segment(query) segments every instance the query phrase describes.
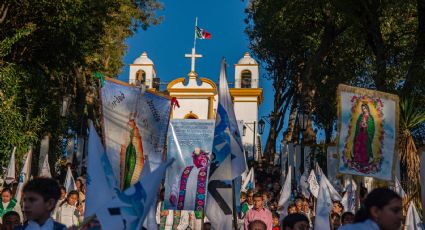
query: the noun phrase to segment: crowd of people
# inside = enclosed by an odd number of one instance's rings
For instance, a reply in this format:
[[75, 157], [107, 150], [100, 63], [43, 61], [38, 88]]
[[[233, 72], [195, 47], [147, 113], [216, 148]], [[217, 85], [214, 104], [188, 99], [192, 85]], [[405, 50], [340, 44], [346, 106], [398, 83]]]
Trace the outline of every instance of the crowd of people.
[[[85, 194], [84, 177], [75, 179], [76, 190], [72, 190], [67, 192], [65, 186], [60, 186], [57, 180], [45, 178], [37, 178], [28, 182], [23, 189], [22, 203], [18, 203], [15, 198], [12, 198], [15, 193], [17, 188], [16, 184], [7, 185], [3, 185], [4, 187], [1, 191], [0, 220], [0, 230], [27, 229], [54, 229], [52, 228], [36, 227], [37, 222], [31, 222], [31, 215], [35, 215], [35, 212], [49, 212], [49, 218], [45, 219], [63, 228], [54, 228], [55, 229], [74, 229], [83, 222], [84, 214]], [[37, 206], [44, 202], [50, 202], [54, 204], [53, 209], [47, 209]], [[44, 218], [41, 222], [44, 223]]]
[[[318, 229], [315, 225], [315, 201], [312, 197], [304, 197], [298, 188], [294, 188], [292, 196], [292, 201], [284, 211], [278, 204], [281, 188], [281, 174], [278, 166], [260, 164], [255, 165], [255, 188], [240, 192], [240, 205], [237, 212], [237, 228], [241, 230], [297, 230]], [[364, 187], [361, 190], [361, 198], [360, 209], [357, 213], [348, 212], [344, 212], [344, 207], [340, 201], [333, 201], [332, 210], [329, 215], [330, 221], [330, 226], [321, 229], [330, 229], [334, 230], [339, 229], [345, 230], [358, 229], [376, 229], [395, 230], [400, 229], [403, 220], [402, 205], [402, 201], [400, 196], [392, 190], [385, 188], [374, 189], [369, 195]], [[161, 229], [201, 229], [202, 223], [205, 229], [211, 229], [211, 224], [206, 216], [202, 220], [202, 215], [194, 211], [179, 211], [165, 210], [162, 203], [163, 193], [157, 207], [157, 222]]]
[[[0, 219], [1, 223], [0, 230], [27, 229], [74, 229], [83, 223], [85, 198], [85, 178], [76, 178], [76, 190], [68, 191], [55, 180], [44, 178], [37, 178], [30, 181], [23, 187], [23, 199], [22, 206], [13, 198], [14, 188], [5, 187], [1, 192]], [[315, 203], [313, 197], [303, 197], [301, 192], [294, 188], [290, 205], [286, 207], [279, 207], [278, 202], [281, 189], [281, 175], [278, 167], [270, 165], [258, 164], [255, 168], [255, 187], [240, 193], [240, 204], [237, 211], [237, 228], [243, 230], [297, 230], [318, 229], [314, 226], [316, 211]], [[332, 211], [329, 216], [330, 220], [330, 229], [334, 230], [339, 229], [343, 230], [362, 229], [378, 229], [393, 230], [400, 229], [403, 219], [401, 197], [392, 190], [384, 188], [378, 188], [363, 196], [360, 205], [360, 210], [355, 213], [349, 212], [344, 212], [344, 208], [340, 201], [333, 201]], [[161, 189], [156, 207], [156, 222], [158, 229], [165, 230], [171, 229], [186, 230], [211, 229], [211, 222], [202, 212], [182, 210], [165, 210], [163, 201], [164, 189]]]

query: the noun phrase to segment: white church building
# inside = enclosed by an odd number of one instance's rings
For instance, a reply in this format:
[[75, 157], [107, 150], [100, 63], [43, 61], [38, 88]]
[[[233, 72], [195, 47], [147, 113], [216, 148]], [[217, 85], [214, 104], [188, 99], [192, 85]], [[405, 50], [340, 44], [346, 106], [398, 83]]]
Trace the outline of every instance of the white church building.
[[[256, 60], [253, 59], [247, 51], [234, 66], [235, 70], [234, 78], [228, 77], [229, 82], [234, 82], [234, 88], [230, 88], [230, 93], [234, 103], [235, 114], [237, 120], [243, 122], [243, 142], [247, 153], [249, 157], [253, 156], [258, 157], [261, 150], [260, 138], [258, 132], [258, 115], [259, 107], [263, 99], [263, 95], [262, 88], [259, 87], [259, 66]], [[205, 77], [198, 76], [195, 70], [195, 59], [203, 56], [196, 53], [192, 48], [192, 53], [185, 56], [192, 60], [191, 70], [186, 77], [177, 78], [168, 83], [166, 90], [164, 93], [176, 98], [180, 107], [175, 107], [172, 112], [172, 119], [215, 119], [218, 101], [218, 89], [215, 82]], [[130, 64], [129, 79], [129, 84], [145, 85], [148, 90], [158, 91], [160, 82], [157, 76], [155, 66], [153, 62], [148, 56], [146, 52], [144, 52]], [[255, 148], [255, 155], [251, 154]]]

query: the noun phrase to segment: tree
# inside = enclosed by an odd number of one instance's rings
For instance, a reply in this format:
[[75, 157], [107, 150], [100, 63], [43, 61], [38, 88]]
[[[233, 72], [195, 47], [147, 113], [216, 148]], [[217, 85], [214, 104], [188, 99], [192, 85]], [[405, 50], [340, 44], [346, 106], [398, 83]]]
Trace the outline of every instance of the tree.
[[[41, 137], [47, 133], [51, 133], [53, 139], [51, 149], [59, 156], [60, 137], [70, 128], [83, 135], [86, 129], [87, 117], [98, 121], [97, 107], [97, 80], [92, 77], [94, 72], [98, 71], [108, 76], [116, 77], [123, 65], [121, 58], [126, 49], [124, 42], [127, 37], [132, 35], [138, 28], [146, 29], [150, 25], [158, 23], [161, 19], [155, 16], [155, 11], [161, 8], [161, 4], [156, 0], [68, 0], [57, 2], [42, 0], [9, 0], [0, 4], [0, 41], [11, 45], [5, 47], [5, 55], [0, 55], [0, 66], [1, 70], [0, 81], [0, 95], [9, 95], [0, 99], [0, 104], [8, 103], [14, 113], [4, 110], [0, 111], [2, 130], [0, 138], [0, 151], [6, 159], [15, 144], [24, 149], [31, 144], [36, 146]], [[71, 112], [66, 118], [61, 117], [59, 113], [64, 95], [68, 95], [72, 99]], [[19, 39], [14, 39], [19, 29], [32, 28], [31, 32]], [[22, 124], [6, 125], [11, 121], [20, 120]], [[49, 158], [54, 161], [56, 156]]]
[[[336, 117], [336, 86], [341, 83], [416, 97], [420, 95], [422, 102], [425, 85], [423, 76], [424, 68], [425, 7], [423, 1], [397, 1], [393, 0], [329, 1], [325, 0], [301, 1], [253, 0], [247, 10], [247, 33], [251, 41], [251, 48], [256, 56], [264, 63], [269, 74], [268, 78], [272, 80], [275, 93], [275, 101], [273, 112], [279, 116], [275, 118], [275, 123], [271, 123], [271, 129], [264, 153], [272, 152], [276, 144], [276, 138], [283, 129], [278, 129], [283, 122], [287, 128], [283, 135], [287, 142], [299, 138], [295, 131], [297, 110], [303, 109], [308, 111], [316, 126], [325, 129], [327, 144], [334, 130]], [[312, 123], [304, 136], [313, 141]]]

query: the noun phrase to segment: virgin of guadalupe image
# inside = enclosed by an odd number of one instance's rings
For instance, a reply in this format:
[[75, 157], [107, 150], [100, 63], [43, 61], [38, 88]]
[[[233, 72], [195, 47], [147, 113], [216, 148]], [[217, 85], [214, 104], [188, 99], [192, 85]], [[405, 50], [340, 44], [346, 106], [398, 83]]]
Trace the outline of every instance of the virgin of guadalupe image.
[[374, 99], [365, 96], [359, 97], [354, 96], [351, 101], [352, 102], [351, 113], [351, 117], [348, 128], [348, 134], [345, 141], [344, 153], [344, 157], [343, 159], [345, 166], [358, 172], [365, 173], [375, 173], [381, 170], [382, 154], [382, 144], [384, 135], [382, 113], [383, 105], [382, 101], [378, 98]]
[[366, 104], [361, 104], [361, 113], [358, 118], [355, 126], [354, 145], [353, 147], [354, 159], [355, 162], [362, 166], [367, 166], [372, 163], [374, 159], [373, 156], [372, 146], [373, 140], [375, 133], [375, 128], [374, 119], [370, 112], [369, 106]]
[[174, 182], [171, 187], [169, 202], [178, 210], [188, 210], [195, 206], [194, 211], [203, 211], [205, 200], [206, 194], [207, 178], [208, 170], [210, 159], [210, 154], [204, 151], [199, 148], [195, 148], [195, 149], [192, 153], [192, 161], [193, 165], [189, 165], [183, 168], [181, 175], [177, 175]]
[[120, 189], [124, 190], [129, 187], [133, 184], [136, 183], [142, 171], [144, 163], [144, 156], [142, 142], [142, 138], [137, 124], [134, 119], [130, 118], [127, 124], [129, 128], [128, 134], [124, 138], [124, 142], [121, 146], [120, 153]]

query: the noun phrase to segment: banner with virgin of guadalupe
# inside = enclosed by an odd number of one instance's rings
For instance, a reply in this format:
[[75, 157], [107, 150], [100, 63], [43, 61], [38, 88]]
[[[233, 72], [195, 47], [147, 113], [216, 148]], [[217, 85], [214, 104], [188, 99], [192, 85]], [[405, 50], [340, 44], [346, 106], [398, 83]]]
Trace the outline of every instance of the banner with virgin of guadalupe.
[[384, 180], [391, 180], [393, 172], [394, 153], [396, 153], [397, 143], [399, 107], [399, 100], [398, 96], [377, 91], [343, 85], [339, 85], [337, 90], [338, 104], [338, 137], [339, 169], [339, 173], [373, 177]]
[[164, 202], [165, 204], [165, 209], [182, 210], [188, 210], [203, 211], [205, 206], [208, 180], [210, 162], [212, 159], [212, 149], [214, 134], [215, 120], [174, 119], [170, 121], [168, 133], [168, 148], [167, 159], [175, 158], [174, 164], [169, 166], [166, 173]]
[[122, 190], [137, 182], [144, 166], [145, 161], [148, 156], [151, 169], [154, 170], [162, 163], [165, 152], [166, 136], [170, 114], [171, 100], [166, 97], [150, 91], [143, 91], [142, 88], [133, 86], [115, 79], [107, 78], [101, 90], [103, 121], [103, 129], [106, 152], [112, 166], [115, 177]]

